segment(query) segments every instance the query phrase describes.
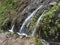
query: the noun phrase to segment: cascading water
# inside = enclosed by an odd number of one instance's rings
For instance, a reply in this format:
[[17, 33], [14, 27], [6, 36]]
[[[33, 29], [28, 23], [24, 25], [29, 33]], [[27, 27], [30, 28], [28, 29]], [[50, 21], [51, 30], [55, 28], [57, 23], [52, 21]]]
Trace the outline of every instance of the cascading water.
[[14, 26], [14, 24], [11, 29], [9, 30], [11, 33], [15, 33], [13, 32]]
[[30, 26], [30, 21], [26, 26], [28, 29], [29, 24]]
[[39, 9], [42, 8], [43, 5], [41, 5], [35, 10], [34, 10], [32, 14], [29, 14], [31, 15], [27, 17], [21, 27], [18, 34], [20, 35], [20, 33], [24, 33], [23, 30], [25, 27], [31, 20]]
[[[45, 1], [42, 6], [41, 4], [36, 10], [35, 10], [26, 18], [19, 31], [19, 33], [22, 33], [24, 28], [25, 28], [25, 27], [32, 19], [38, 10], [44, 6], [45, 4], [44, 5]], [[46, 4], [49, 2], [48, 0]], [[37, 0], [35, 0], [35, 1], [36, 1]]]
[[43, 16], [45, 12], [45, 10], [40, 17], [39, 17], [37, 21], [34, 29], [32, 33], [32, 36], [34, 36], [36, 32], [36, 28], [37, 28], [39, 24], [42, 19]]

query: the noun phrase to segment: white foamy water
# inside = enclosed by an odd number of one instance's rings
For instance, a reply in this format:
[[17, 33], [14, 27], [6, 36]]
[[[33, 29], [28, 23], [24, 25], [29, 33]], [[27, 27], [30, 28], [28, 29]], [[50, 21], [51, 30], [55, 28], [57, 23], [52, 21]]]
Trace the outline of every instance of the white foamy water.
[[11, 33], [15, 33], [13, 32], [14, 26], [14, 24], [11, 29], [9, 30]]

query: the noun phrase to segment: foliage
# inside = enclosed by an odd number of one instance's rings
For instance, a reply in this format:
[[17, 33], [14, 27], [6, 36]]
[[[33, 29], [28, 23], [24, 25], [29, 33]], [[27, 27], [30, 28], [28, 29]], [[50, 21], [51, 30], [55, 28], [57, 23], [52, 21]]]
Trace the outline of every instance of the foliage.
[[2, 33], [4, 31], [0, 29], [0, 33]]
[[4, 0], [0, 6], [0, 16], [3, 15], [1, 16], [6, 15], [6, 13], [7, 13], [11, 10], [15, 10], [17, 8], [17, 4], [18, 0], [5, 0], [5, 2]]
[[[18, 8], [18, 4], [19, 0], [2, 0], [2, 3], [0, 5], [0, 28], [2, 28], [6, 30], [6, 28], [8, 28], [9, 23], [11, 19], [7, 19], [12, 15], [16, 15]], [[10, 13], [11, 13], [11, 14], [10, 15]]]
[[44, 15], [43, 19], [42, 20], [40, 23], [39, 30], [41, 31], [42, 35], [43, 38], [48, 39], [53, 39], [54, 37], [54, 40], [56, 35], [58, 40], [57, 32], [59, 35], [60, 25], [59, 26], [60, 22], [59, 24], [60, 20], [59, 13], [60, 15], [59, 10], [60, 12], [59, 8], [60, 10], [60, 3], [59, 3], [53, 7], [50, 11], [45, 14]]
[[8, 29], [10, 25], [10, 21], [8, 17], [7, 19], [4, 20], [4, 22], [2, 22], [1, 28], [6, 30], [7, 27]]
[[36, 38], [36, 41], [35, 45], [43, 45], [40, 39]]
[[[59, 11], [60, 7], [60, 1], [59, 3], [51, 8], [51, 10], [50, 10], [45, 14], [44, 14], [43, 18], [40, 23], [38, 28], [36, 29], [38, 30], [37, 33], [39, 32], [39, 36], [46, 39], [48, 40], [49, 39], [53, 39], [51, 40], [55, 39], [56, 35], [58, 37], [56, 38], [57, 40], [59, 36], [56, 34], [59, 34], [60, 30], [59, 32], [60, 28], [60, 22], [59, 24], [60, 20], [60, 12], [59, 14], [60, 10]], [[37, 14], [33, 19], [31, 23], [29, 28], [31, 29], [29, 30], [33, 30], [36, 22], [40, 14], [40, 12], [38, 13]], [[37, 17], [37, 15], [38, 15], [38, 16]], [[41, 36], [40, 35], [41, 33]]]

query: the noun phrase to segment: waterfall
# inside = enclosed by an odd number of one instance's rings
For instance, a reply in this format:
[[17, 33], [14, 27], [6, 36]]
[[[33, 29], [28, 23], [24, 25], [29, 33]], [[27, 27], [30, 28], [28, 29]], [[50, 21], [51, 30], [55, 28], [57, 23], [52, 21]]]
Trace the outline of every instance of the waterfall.
[[31, 20], [31, 18], [33, 18], [37, 11], [41, 8], [42, 8], [43, 5], [40, 5], [37, 9], [32, 12], [25, 20], [20, 29], [18, 34], [22, 32], [25, 27]]
[[13, 32], [14, 26], [14, 24], [11, 29], [9, 30], [11, 33], [15, 33]]
[[20, 33], [21, 32], [25, 25], [29, 22], [30, 22], [31, 18], [35, 15], [35, 13], [43, 6], [41, 5], [34, 11], [33, 12], [30, 16], [28, 16], [22, 25], [20, 29]]
[[30, 26], [30, 21], [26, 26], [28, 29], [29, 24]]
[[39, 17], [37, 21], [34, 29], [32, 33], [32, 36], [34, 36], [36, 32], [36, 28], [37, 28], [39, 24], [42, 19], [43, 16], [45, 12], [45, 10], [40, 17]]
[[[27, 23], [31, 23], [30, 22], [35, 15], [37, 11], [43, 7], [44, 6], [46, 5], [44, 3], [40, 5], [36, 8], [38, 9], [36, 9], [26, 18], [21, 27], [18, 33], [17, 31], [18, 36], [19, 35], [22, 33], [25, 33], [27, 36], [26, 29], [29, 24]], [[48, 2], [47, 1], [47, 3], [48, 3]], [[23, 10], [23, 12], [24, 12], [24, 11]], [[38, 25], [38, 24], [37, 23], [37, 25]], [[27, 31], [28, 31], [28, 30], [27, 29]], [[32, 34], [33, 34], [33, 33], [32, 32]]]
[[21, 30], [22, 32], [25, 27], [32, 19], [38, 10], [42, 8], [44, 5], [45, 7], [45, 3], [48, 4], [49, 1], [47, 0], [48, 1], [43, 3], [43, 4], [38, 7], [37, 8], [37, 9], [32, 12], [25, 20], [22, 25], [19, 31], [20, 34], [21, 32]]
[[34, 11], [33, 12], [33, 13], [25, 19], [25, 20], [20, 29], [20, 33], [21, 32], [25, 25], [30, 22], [31, 18], [33, 18], [33, 17], [38, 10], [43, 6], [41, 5]]

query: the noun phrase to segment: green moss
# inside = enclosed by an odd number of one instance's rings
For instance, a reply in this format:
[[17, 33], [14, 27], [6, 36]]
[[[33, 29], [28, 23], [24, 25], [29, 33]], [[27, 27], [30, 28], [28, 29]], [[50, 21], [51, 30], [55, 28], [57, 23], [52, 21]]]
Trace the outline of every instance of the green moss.
[[58, 4], [53, 7], [52, 8], [49, 12], [48, 12], [43, 16], [50, 16], [52, 18], [55, 14], [55, 13], [60, 7], [60, 1]]
[[40, 39], [36, 38], [36, 41], [35, 45], [43, 45]]
[[7, 35], [12, 35], [12, 33], [11, 32], [7, 32]]
[[0, 29], [0, 33], [2, 33], [4, 31]]

